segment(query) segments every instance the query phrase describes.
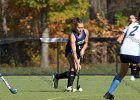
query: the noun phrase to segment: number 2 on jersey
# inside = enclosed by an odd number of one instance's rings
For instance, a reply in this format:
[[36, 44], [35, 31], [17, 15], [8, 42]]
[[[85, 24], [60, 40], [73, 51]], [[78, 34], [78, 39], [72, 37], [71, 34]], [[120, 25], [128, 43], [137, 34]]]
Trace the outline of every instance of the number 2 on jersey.
[[138, 26], [134, 26], [133, 28], [135, 29], [131, 31], [129, 35], [130, 36], [134, 36], [135, 35], [134, 32], [140, 27]]

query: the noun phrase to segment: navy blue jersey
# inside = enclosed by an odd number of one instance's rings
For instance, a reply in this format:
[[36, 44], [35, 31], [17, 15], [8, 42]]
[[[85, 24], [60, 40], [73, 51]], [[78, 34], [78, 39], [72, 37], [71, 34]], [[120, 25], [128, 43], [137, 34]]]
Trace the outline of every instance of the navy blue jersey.
[[[82, 50], [83, 46], [85, 43], [86, 34], [84, 30], [83, 30], [81, 35], [79, 38], [78, 36], [76, 32], [77, 31], [72, 31], [72, 35], [73, 33], [76, 39], [75, 43], [76, 47], [76, 52], [78, 56], [79, 59], [81, 48]], [[67, 54], [72, 52], [71, 45], [70, 44], [70, 40], [69, 40], [66, 46], [66, 48], [65, 53], [67, 57]]]

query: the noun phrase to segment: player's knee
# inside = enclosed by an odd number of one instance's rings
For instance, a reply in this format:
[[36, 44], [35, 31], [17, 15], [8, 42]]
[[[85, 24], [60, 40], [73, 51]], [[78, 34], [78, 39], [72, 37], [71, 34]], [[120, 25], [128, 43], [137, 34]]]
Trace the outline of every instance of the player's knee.
[[74, 71], [70, 71], [69, 75], [72, 76], [74, 76]]
[[70, 76], [74, 76], [75, 78], [76, 72], [74, 71], [70, 71], [69, 74]]

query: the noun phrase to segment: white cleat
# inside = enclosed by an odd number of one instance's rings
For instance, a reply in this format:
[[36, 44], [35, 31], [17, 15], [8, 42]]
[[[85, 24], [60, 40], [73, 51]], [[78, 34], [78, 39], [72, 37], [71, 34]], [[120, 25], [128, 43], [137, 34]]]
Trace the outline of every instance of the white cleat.
[[66, 92], [76, 92], [78, 90], [76, 89], [71, 86], [70, 86], [66, 88], [65, 91]]
[[135, 77], [133, 76], [131, 76], [130, 79], [131, 81], [135, 81]]

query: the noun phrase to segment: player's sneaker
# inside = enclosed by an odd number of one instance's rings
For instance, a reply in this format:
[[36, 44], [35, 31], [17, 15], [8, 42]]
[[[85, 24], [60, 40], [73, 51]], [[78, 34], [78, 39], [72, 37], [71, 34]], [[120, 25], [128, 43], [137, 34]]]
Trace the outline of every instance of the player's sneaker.
[[76, 89], [71, 86], [68, 87], [66, 87], [65, 91], [68, 92], [76, 92], [78, 90]]
[[133, 76], [131, 76], [130, 79], [131, 81], [135, 81], [135, 77]]
[[108, 92], [103, 96], [103, 97], [107, 99], [108, 100], [114, 100], [114, 95], [113, 95]]
[[53, 81], [53, 86], [55, 89], [58, 88], [58, 79], [56, 79], [56, 74], [54, 74], [52, 75]]

